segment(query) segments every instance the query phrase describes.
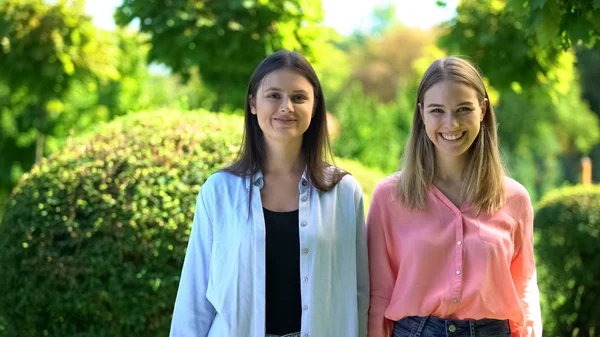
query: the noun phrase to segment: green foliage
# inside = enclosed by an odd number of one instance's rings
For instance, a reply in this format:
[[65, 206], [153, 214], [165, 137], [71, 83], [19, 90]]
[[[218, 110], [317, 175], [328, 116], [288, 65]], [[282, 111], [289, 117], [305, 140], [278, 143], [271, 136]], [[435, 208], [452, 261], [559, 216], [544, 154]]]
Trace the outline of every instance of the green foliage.
[[299, 51], [312, 60], [316, 54], [314, 47], [321, 38], [321, 28], [317, 25], [322, 19], [323, 15], [319, 0], [278, 0], [272, 1], [250, 0], [202, 1], [165, 1], [125, 0], [114, 15], [118, 24], [126, 25], [136, 18], [140, 20], [140, 30], [151, 35], [152, 48], [148, 60], [166, 64], [176, 73], [187, 77], [191, 68], [198, 67], [203, 82], [217, 94], [216, 109], [226, 104], [238, 109], [243, 106], [247, 80], [258, 63], [267, 55], [282, 48]]
[[536, 231], [536, 248], [538, 271], [538, 281], [542, 295], [542, 309], [545, 334], [553, 336], [568, 336], [591, 337], [600, 329], [600, 308], [597, 303], [600, 298], [600, 228], [600, 185], [566, 187], [547, 194], [536, 207], [535, 225]]
[[369, 168], [357, 161], [341, 158], [335, 158], [335, 165], [351, 173], [356, 180], [360, 183], [364, 197], [365, 215], [368, 213], [371, 197], [377, 184], [387, 176], [378, 169]]
[[450, 30], [441, 40], [441, 44], [453, 52], [460, 52], [474, 58], [497, 88], [505, 88], [516, 82], [525, 87], [538, 84], [537, 80], [539, 75], [543, 76], [555, 66], [561, 53], [576, 45], [581, 41], [589, 46], [593, 45], [600, 37], [600, 3], [587, 0], [537, 0], [533, 1], [509, 0], [463, 0], [458, 5], [456, 18], [449, 23]]
[[594, 45], [600, 38], [600, 1], [596, 0], [529, 0], [525, 1], [519, 0], [507, 0], [507, 8], [521, 14], [519, 18], [521, 22], [525, 23], [531, 35], [537, 35], [540, 45], [548, 45], [557, 46], [566, 50], [580, 42], [587, 45]]
[[412, 111], [408, 104], [382, 104], [374, 96], [364, 96], [360, 85], [356, 84], [341, 96], [334, 113], [340, 125], [340, 132], [333, 145], [334, 152], [341, 157], [355, 159], [369, 167], [375, 167], [384, 172], [393, 172], [398, 168], [399, 160], [407, 138], [410, 127], [409, 117]]
[[242, 119], [232, 116], [220, 116], [198, 111], [180, 116], [170, 110], [156, 113], [135, 114], [102, 127], [99, 132], [70, 142], [67, 146], [27, 174], [15, 190], [0, 228], [0, 261], [3, 271], [0, 289], [11, 289], [0, 293], [0, 315], [7, 319], [6, 336], [132, 336], [167, 335], [182, 262], [194, 210], [195, 197], [201, 185], [210, 174], [232, 160], [241, 138]]
[[597, 66], [600, 64], [600, 45], [597, 45], [594, 49], [578, 48], [576, 49], [577, 63], [577, 67], [580, 73], [581, 85], [584, 99], [589, 103], [591, 110], [595, 112], [600, 117], [600, 67]]
[[495, 87], [500, 90], [510, 87], [514, 81], [524, 87], [528, 87], [536, 85], [539, 73], [544, 74], [549, 68], [553, 66], [561, 49], [555, 46], [542, 44], [537, 40], [537, 36], [529, 33], [528, 26], [519, 19], [521, 11], [517, 11], [507, 6], [504, 0], [462, 0], [457, 7], [457, 15], [449, 24], [449, 30], [440, 40], [441, 46], [448, 49], [452, 53], [458, 53], [466, 55], [474, 60]]
[[[67, 142], [66, 146], [26, 174], [15, 189], [0, 227], [0, 265], [2, 269], [0, 289], [11, 289], [0, 293], [0, 335], [10, 337], [67, 336], [102, 337], [167, 335], [198, 191], [208, 176], [234, 159], [242, 138], [242, 118], [234, 115], [208, 113], [202, 110], [183, 113], [170, 110], [161, 110], [156, 112], [131, 114], [100, 126], [97, 131]], [[378, 171], [367, 169], [352, 161], [340, 160], [341, 166], [357, 176], [364, 190], [371, 193], [382, 176]]]
[[[50, 5], [41, 0], [7, 0], [0, 3], [0, 90], [0, 190], [9, 191], [22, 172], [29, 170], [34, 160], [40, 160], [47, 148], [47, 143], [53, 146], [54, 136], [62, 132], [65, 138], [71, 128], [90, 119], [95, 123], [96, 111], [83, 111], [66, 107], [64, 100], [79, 86], [77, 97], [90, 97], [88, 93], [104, 82], [116, 79], [120, 75], [119, 70], [124, 64], [117, 66], [110, 62], [118, 55], [118, 46], [112, 45], [108, 33], [97, 31], [87, 16], [83, 15], [82, 2], [78, 1], [68, 4], [63, 1]], [[98, 105], [97, 99], [87, 105]]]
[[[83, 14], [83, 3], [79, 0], [70, 5], [62, 1], [54, 5], [47, 4], [41, 0], [5, 0], [0, 5], [0, 40], [2, 47], [0, 54], [0, 64], [7, 65], [0, 68], [0, 78], [11, 90], [17, 90], [23, 87], [27, 89], [28, 94], [34, 96], [44, 103], [53, 98], [59, 97], [67, 91], [73, 79], [101, 73], [111, 76], [117, 76], [116, 68], [110, 66], [111, 50], [104, 47], [102, 40], [97, 39], [97, 32], [90, 19]], [[102, 54], [96, 51], [102, 49]]]
[[434, 44], [437, 38], [437, 32], [405, 27], [398, 24], [389, 23], [389, 27], [373, 36], [368, 36], [365, 41], [350, 43], [348, 52], [353, 71], [350, 80], [360, 82], [365, 94], [376, 96], [381, 102], [388, 103], [395, 101], [400, 91], [404, 89], [417, 89], [412, 87], [415, 78], [420, 78], [422, 74], [414, 68], [413, 63], [423, 57], [429, 54], [429, 50]]

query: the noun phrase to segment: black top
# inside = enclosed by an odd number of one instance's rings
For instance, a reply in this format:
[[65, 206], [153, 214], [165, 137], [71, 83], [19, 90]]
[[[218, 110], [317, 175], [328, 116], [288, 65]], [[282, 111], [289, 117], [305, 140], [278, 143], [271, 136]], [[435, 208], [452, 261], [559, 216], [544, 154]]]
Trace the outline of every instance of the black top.
[[298, 210], [287, 212], [273, 212], [263, 208], [266, 228], [266, 333], [280, 335], [301, 331], [301, 303], [300, 280], [300, 250]]

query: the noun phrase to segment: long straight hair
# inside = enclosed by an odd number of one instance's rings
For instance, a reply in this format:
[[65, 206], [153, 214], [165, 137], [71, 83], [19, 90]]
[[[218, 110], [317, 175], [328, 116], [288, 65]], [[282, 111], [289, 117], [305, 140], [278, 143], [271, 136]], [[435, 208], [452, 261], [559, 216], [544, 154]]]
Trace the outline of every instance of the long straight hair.
[[423, 103], [425, 93], [435, 84], [447, 80], [467, 85], [476, 91], [479, 102], [484, 102], [486, 112], [482, 121], [480, 131], [473, 143], [467, 151], [466, 162], [466, 168], [463, 174], [463, 184], [461, 192], [463, 199], [470, 203], [477, 213], [484, 212], [492, 213], [500, 209], [505, 201], [505, 194], [504, 179], [506, 172], [500, 158], [497, 131], [497, 120], [481, 75], [474, 65], [463, 59], [456, 57], [450, 57], [435, 60], [425, 73], [418, 88], [410, 137], [402, 159], [402, 171], [396, 187], [397, 194], [410, 209], [425, 209], [428, 190], [434, 182], [436, 175], [435, 169], [436, 165], [435, 146], [427, 136], [419, 105]]
[[263, 133], [259, 126], [257, 116], [251, 113], [251, 98], [256, 97], [265, 77], [275, 71], [282, 69], [290, 70], [306, 78], [312, 86], [314, 91], [314, 113], [308, 128], [303, 135], [301, 150], [301, 154], [306, 165], [308, 179], [318, 190], [330, 191], [342, 178], [347, 173], [332, 166], [333, 160], [327, 126], [325, 102], [321, 85], [316, 73], [308, 61], [298, 53], [286, 50], [280, 50], [265, 58], [256, 68], [250, 79], [246, 97], [244, 132], [243, 141], [236, 159], [233, 164], [222, 170], [249, 179], [256, 173], [264, 170], [267, 155], [264, 137]]

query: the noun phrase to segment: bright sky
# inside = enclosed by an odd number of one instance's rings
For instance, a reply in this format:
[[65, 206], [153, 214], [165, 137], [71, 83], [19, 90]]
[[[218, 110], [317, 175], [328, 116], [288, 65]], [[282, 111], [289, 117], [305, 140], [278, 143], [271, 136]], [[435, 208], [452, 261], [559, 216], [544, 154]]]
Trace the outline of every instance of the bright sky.
[[[448, 0], [446, 9], [437, 7], [435, 0], [322, 0], [322, 5], [325, 11], [325, 24], [334, 28], [343, 35], [348, 35], [354, 31], [369, 28], [370, 20], [374, 8], [380, 6], [391, 3], [395, 4], [397, 11], [397, 19], [407, 26], [412, 27], [428, 28], [436, 24], [449, 19], [454, 16], [456, 7], [460, 0]], [[93, 17], [96, 25], [105, 29], [112, 29], [115, 25], [112, 15], [116, 7], [121, 4], [123, 0], [86, 0], [86, 12]]]

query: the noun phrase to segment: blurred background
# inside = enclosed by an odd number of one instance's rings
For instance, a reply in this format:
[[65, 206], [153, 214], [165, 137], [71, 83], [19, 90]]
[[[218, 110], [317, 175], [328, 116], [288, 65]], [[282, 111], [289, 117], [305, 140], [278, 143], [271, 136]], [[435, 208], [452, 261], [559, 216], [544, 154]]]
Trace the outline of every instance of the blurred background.
[[198, 189], [209, 175], [232, 160], [239, 146], [246, 87], [252, 71], [265, 56], [281, 48], [299, 51], [311, 61], [323, 84], [336, 163], [354, 174], [363, 186], [367, 203], [377, 182], [396, 170], [409, 133], [418, 81], [433, 59], [455, 54], [472, 60], [483, 72], [498, 116], [502, 155], [512, 177], [527, 187], [536, 208], [536, 246], [546, 336], [600, 336], [600, 190], [596, 184], [600, 179], [600, 0], [455, 0], [451, 1], [233, 0], [0, 0], [0, 271], [0, 336], [166, 336]]

